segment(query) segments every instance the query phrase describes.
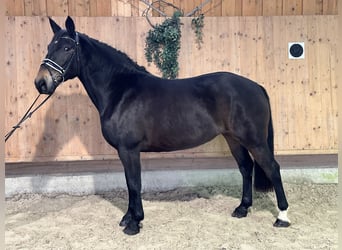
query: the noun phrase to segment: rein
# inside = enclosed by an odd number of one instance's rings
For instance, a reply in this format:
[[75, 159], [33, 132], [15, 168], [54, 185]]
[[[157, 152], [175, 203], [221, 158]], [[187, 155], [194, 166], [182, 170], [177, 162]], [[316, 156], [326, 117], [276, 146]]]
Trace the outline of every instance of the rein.
[[[75, 46], [76, 50], [74, 54], [71, 57], [65, 68], [64, 68], [54, 61], [48, 58], [43, 59], [42, 63], [41, 65], [45, 66], [48, 70], [51, 76], [56, 87], [61, 83], [64, 82], [64, 77], [66, 72], [69, 68], [75, 56], [76, 56], [77, 62], [77, 70], [79, 73], [79, 36], [77, 32], [76, 32], [75, 36], [75, 40], [67, 37], [61, 37], [66, 39], [70, 39], [75, 42]], [[5, 142], [10, 138], [15, 131], [16, 129], [20, 128], [20, 125], [29, 118], [50, 98], [52, 94], [48, 95], [37, 107], [32, 110], [32, 109], [36, 103], [39, 98], [41, 94], [39, 94], [24, 115], [16, 125], [12, 127], [12, 130], [8, 132], [5, 136]], [[50, 69], [54, 70], [54, 71], [58, 72], [62, 80], [63, 81], [59, 81], [52, 76]]]
[[32, 109], [39, 98], [41, 94], [39, 94], [24, 115], [16, 125], [12, 127], [12, 130], [5, 135], [5, 142], [10, 138], [15, 131], [16, 129], [20, 128], [20, 126], [23, 122], [29, 118], [50, 98], [52, 94], [48, 95], [37, 107], [32, 110]]

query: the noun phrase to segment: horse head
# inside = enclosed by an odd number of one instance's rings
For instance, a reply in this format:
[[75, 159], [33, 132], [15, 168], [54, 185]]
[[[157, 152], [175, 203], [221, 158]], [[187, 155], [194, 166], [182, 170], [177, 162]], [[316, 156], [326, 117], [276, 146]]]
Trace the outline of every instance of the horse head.
[[68, 16], [65, 22], [65, 30], [60, 27], [55, 21], [49, 18], [50, 25], [54, 35], [48, 47], [47, 55], [41, 64], [36, 78], [35, 79], [35, 85], [40, 94], [52, 94], [61, 83], [78, 75], [79, 59], [79, 34], [75, 30], [75, 26], [73, 20]]

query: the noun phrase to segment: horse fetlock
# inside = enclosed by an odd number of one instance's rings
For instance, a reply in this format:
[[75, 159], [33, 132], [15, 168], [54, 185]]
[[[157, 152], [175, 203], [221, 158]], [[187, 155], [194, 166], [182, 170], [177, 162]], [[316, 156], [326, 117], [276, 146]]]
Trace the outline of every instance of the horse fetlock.
[[126, 214], [123, 217], [119, 225], [124, 228], [123, 232], [128, 235], [134, 235], [139, 233], [140, 231], [140, 222], [139, 220], [135, 220], [133, 215], [132, 212], [133, 211], [128, 210]]
[[123, 217], [119, 224], [120, 226], [125, 227], [127, 226], [132, 219], [132, 217], [130, 213], [126, 213]]
[[139, 225], [139, 223], [144, 219], [144, 213], [142, 212], [137, 213], [133, 214], [133, 212], [129, 210], [123, 217], [120, 222], [119, 225], [123, 227], [126, 227], [132, 221], [137, 221]]

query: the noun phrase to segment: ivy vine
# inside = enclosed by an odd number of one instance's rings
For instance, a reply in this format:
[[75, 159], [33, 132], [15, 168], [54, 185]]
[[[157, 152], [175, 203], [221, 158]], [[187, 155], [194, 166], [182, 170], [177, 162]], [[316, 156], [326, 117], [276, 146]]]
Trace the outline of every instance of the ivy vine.
[[201, 50], [201, 46], [203, 43], [203, 32], [202, 32], [204, 25], [204, 14], [201, 13], [196, 17], [193, 18], [191, 23], [191, 27], [194, 31], [195, 32], [196, 40], [195, 40], [197, 44], [199, 50], [200, 48]]
[[170, 79], [175, 79], [178, 75], [179, 67], [178, 62], [178, 58], [179, 54], [181, 33], [180, 26], [181, 25], [180, 18], [182, 14], [180, 11], [176, 11], [171, 18], [167, 18], [164, 22], [156, 26], [149, 31], [146, 39], [145, 52], [145, 56], [148, 62], [154, 62], [155, 64], [161, 72], [163, 77]]
[[[147, 35], [145, 45], [145, 57], [149, 63], [153, 62], [161, 72], [163, 78], [174, 79], [178, 76], [179, 68], [178, 59], [180, 47], [181, 31], [180, 27], [181, 23], [180, 18], [183, 14], [180, 10], [176, 10], [171, 18], [167, 18], [164, 22], [158, 25], [153, 26], [153, 29], [150, 30]], [[203, 42], [203, 35], [202, 30], [204, 26], [204, 15], [200, 14], [192, 19], [191, 27], [194, 30], [198, 47], [200, 49]]]

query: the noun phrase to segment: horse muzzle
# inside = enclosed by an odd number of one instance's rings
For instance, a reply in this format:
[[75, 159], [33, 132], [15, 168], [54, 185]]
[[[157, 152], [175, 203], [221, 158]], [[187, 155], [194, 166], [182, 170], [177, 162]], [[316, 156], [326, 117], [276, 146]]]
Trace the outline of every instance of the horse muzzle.
[[48, 70], [43, 67], [41, 67], [35, 80], [35, 85], [37, 89], [40, 94], [45, 94], [49, 95], [53, 93], [59, 84], [59, 78], [61, 78], [61, 82], [62, 82], [62, 78], [61, 77], [57, 75], [55, 76], [51, 75], [51, 74]]

